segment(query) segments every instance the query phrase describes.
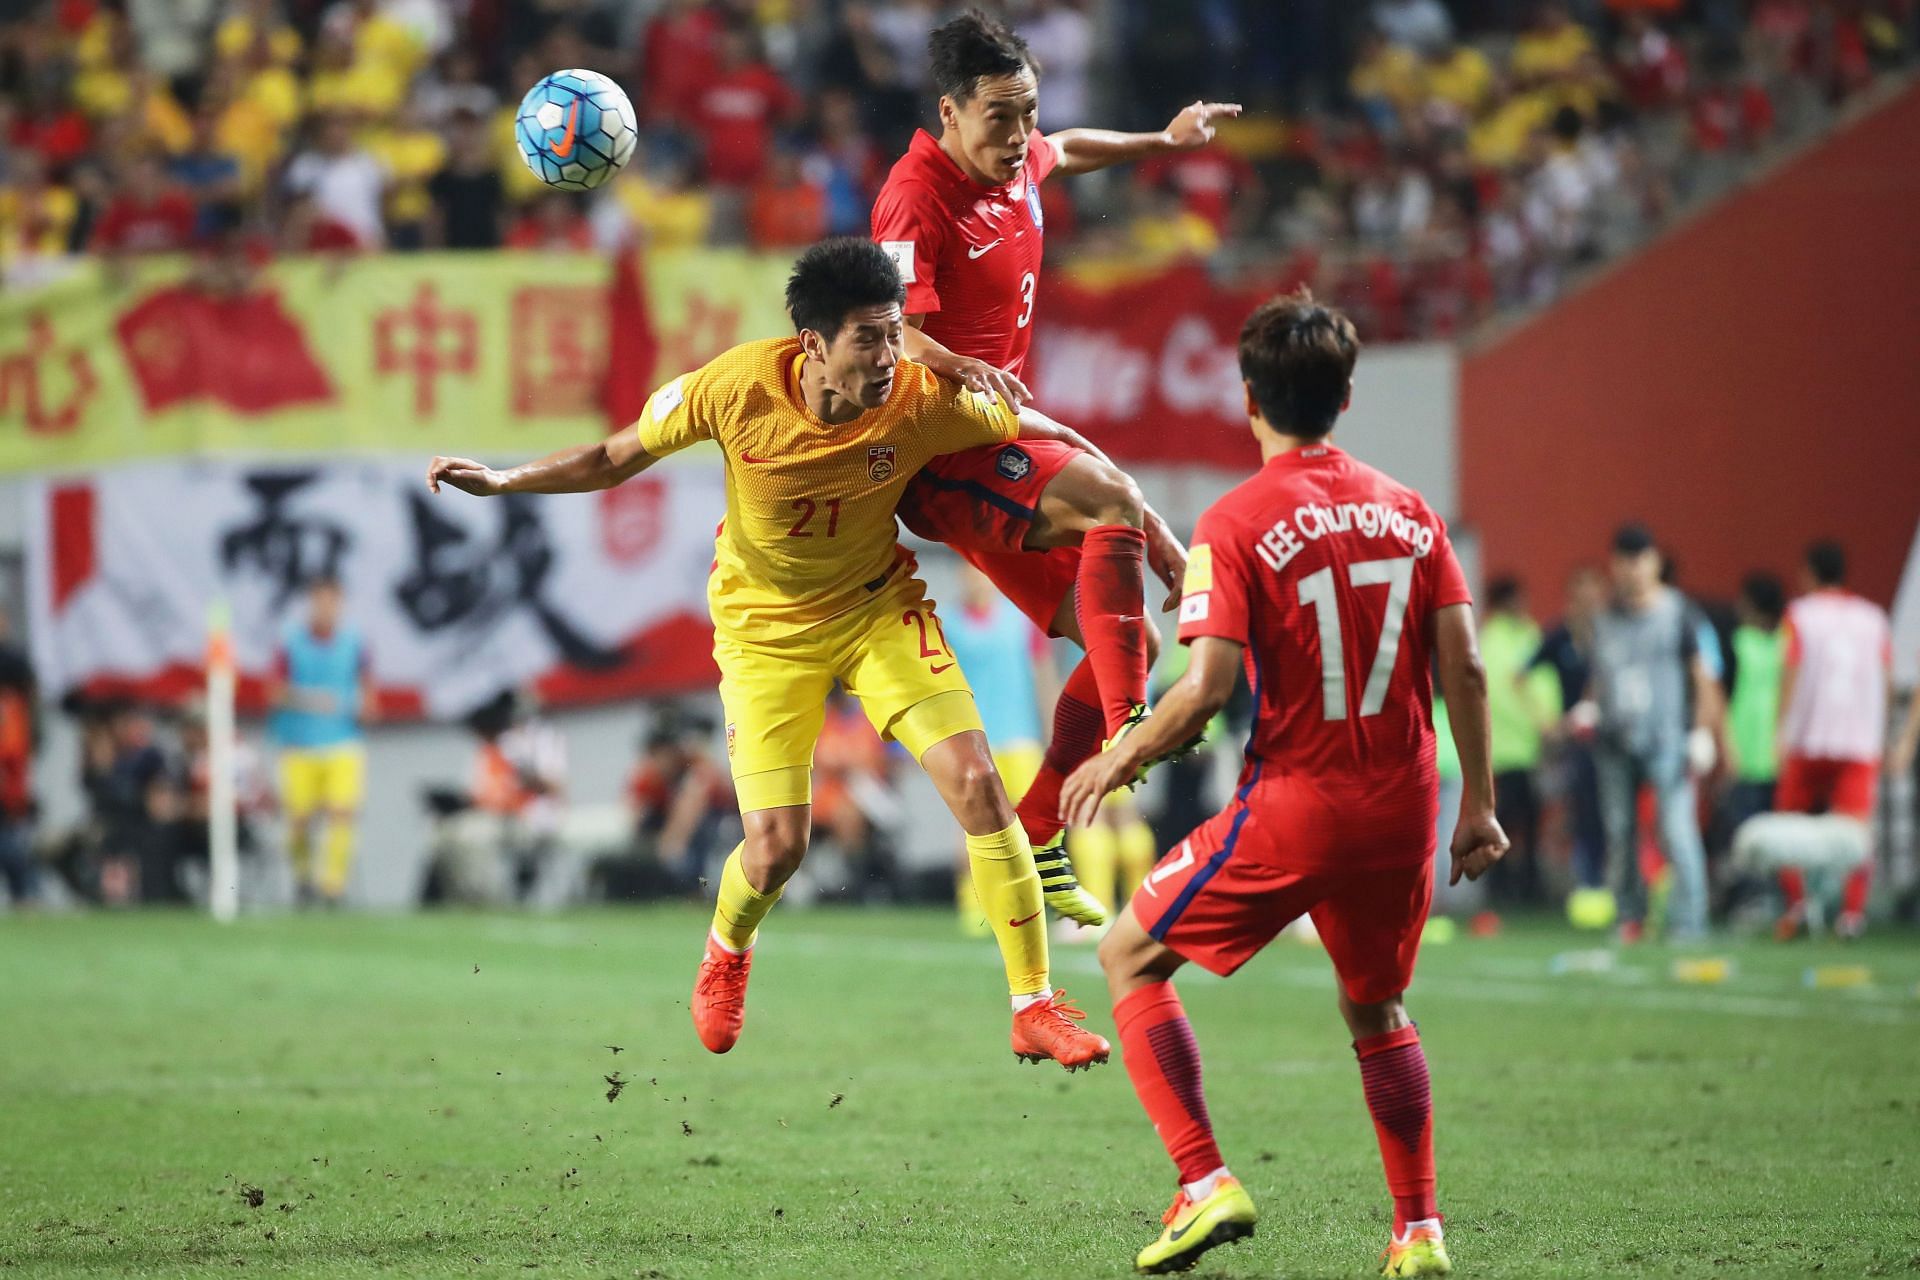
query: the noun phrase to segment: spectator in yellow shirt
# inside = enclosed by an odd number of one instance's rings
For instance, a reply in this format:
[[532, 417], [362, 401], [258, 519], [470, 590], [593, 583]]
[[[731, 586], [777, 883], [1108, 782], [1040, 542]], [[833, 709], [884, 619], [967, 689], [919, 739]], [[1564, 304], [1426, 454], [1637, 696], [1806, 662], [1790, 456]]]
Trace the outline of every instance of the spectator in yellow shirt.
[[1348, 83], [1349, 90], [1376, 130], [1386, 134], [1398, 133], [1401, 113], [1415, 108], [1420, 101], [1422, 90], [1420, 60], [1411, 49], [1391, 43], [1377, 31], [1369, 30], [1363, 36]]
[[61, 256], [68, 252], [79, 207], [79, 199], [69, 187], [47, 180], [45, 162], [38, 152], [22, 148], [8, 156], [7, 182], [0, 185], [0, 266], [10, 271], [26, 259]]
[[1555, 0], [1548, 0], [1537, 8], [1535, 23], [1515, 40], [1510, 57], [1510, 70], [1517, 83], [1523, 87], [1533, 87], [1572, 78], [1581, 71], [1583, 61], [1596, 55], [1594, 42], [1586, 29], [1572, 20], [1565, 5]]
[[614, 199], [605, 203], [594, 221], [601, 244], [613, 247], [636, 241], [651, 249], [696, 248], [708, 242], [713, 218], [712, 202], [706, 192], [692, 186], [690, 166], [684, 158], [668, 155], [649, 157], [637, 152], [611, 187]]
[[410, 110], [362, 133], [360, 143], [379, 161], [387, 173], [386, 212], [390, 248], [405, 250], [424, 248], [433, 204], [430, 182], [446, 166], [448, 146], [437, 131], [419, 126], [420, 115]]
[[267, 52], [272, 62], [280, 66], [290, 66], [298, 62], [304, 45], [297, 31], [283, 19], [277, 0], [237, 0], [217, 29], [214, 38], [214, 50], [221, 59], [236, 59], [253, 52], [256, 42], [264, 39]]
[[314, 112], [343, 112], [371, 118], [384, 117], [399, 109], [404, 102], [412, 70], [384, 56], [367, 56], [349, 39], [330, 27], [323, 32], [316, 48], [314, 69], [307, 84], [310, 107]]
[[1493, 68], [1483, 53], [1473, 45], [1454, 42], [1430, 49], [1422, 65], [1424, 91], [1429, 98], [1444, 105], [1462, 121], [1472, 122], [1492, 99], [1495, 87]]

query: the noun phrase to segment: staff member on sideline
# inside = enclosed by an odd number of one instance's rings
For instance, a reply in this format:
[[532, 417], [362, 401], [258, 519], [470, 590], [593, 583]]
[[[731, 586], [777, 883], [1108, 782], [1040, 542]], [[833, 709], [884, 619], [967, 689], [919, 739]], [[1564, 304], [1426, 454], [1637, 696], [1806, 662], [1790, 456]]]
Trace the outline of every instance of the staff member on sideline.
[[[289, 625], [278, 652], [269, 691], [270, 735], [279, 755], [282, 806], [288, 822], [289, 848], [300, 904], [340, 905], [351, 869], [355, 828], [364, 793], [365, 759], [363, 725], [374, 713], [373, 689], [368, 677], [368, 652], [360, 632], [342, 620], [343, 591], [337, 578], [324, 575], [308, 584], [308, 619]], [[315, 824], [323, 826], [322, 862], [316, 874], [312, 852]]]

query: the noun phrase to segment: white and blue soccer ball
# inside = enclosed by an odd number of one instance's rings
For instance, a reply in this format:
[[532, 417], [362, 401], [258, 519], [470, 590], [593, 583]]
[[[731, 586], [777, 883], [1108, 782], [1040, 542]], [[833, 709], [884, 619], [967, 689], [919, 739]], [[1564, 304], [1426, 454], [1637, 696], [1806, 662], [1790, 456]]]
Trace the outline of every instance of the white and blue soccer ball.
[[637, 140], [636, 116], [627, 94], [611, 79], [591, 70], [570, 69], [555, 72], [538, 82], [523, 99], [516, 118], [516, 140], [523, 159], [533, 174], [547, 185], [564, 190], [588, 190], [602, 185], [631, 157]]

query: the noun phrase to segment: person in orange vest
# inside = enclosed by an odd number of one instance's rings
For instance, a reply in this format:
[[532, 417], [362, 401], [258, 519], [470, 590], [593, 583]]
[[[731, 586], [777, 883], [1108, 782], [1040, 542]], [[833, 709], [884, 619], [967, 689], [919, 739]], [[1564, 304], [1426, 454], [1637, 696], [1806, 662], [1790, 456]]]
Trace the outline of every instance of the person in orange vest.
[[9, 898], [16, 905], [32, 904], [38, 897], [38, 874], [31, 847], [34, 805], [30, 771], [36, 742], [34, 714], [36, 685], [33, 669], [24, 654], [10, 642], [11, 624], [8, 615], [0, 609], [0, 877], [4, 877]]

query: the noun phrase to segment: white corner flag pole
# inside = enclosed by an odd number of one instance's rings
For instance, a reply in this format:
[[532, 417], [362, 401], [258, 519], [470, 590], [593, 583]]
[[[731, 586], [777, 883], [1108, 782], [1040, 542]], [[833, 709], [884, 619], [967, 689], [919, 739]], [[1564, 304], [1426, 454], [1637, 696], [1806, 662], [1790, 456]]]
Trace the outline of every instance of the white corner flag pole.
[[236, 677], [230, 630], [230, 610], [225, 600], [217, 600], [210, 609], [207, 660], [207, 721], [209, 744], [210, 905], [214, 920], [224, 923], [236, 918], [239, 907], [239, 866], [237, 837], [235, 709]]

